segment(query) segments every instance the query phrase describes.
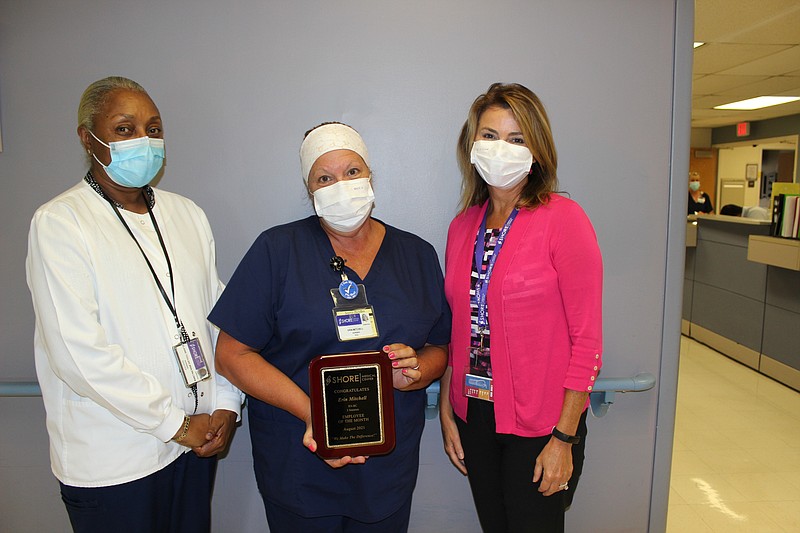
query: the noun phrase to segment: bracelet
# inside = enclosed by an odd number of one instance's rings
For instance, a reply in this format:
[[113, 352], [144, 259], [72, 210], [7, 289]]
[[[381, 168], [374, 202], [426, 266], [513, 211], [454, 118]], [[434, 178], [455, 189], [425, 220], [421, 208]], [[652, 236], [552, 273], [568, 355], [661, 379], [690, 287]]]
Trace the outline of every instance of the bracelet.
[[177, 443], [179, 443], [185, 439], [188, 433], [190, 421], [191, 420], [189, 416], [185, 414], [184, 418], [182, 430], [181, 434], [173, 440]]
[[578, 444], [582, 438], [579, 436], [574, 436], [563, 433], [554, 426], [551, 433], [552, 436], [561, 441], [565, 442], [569, 444]]

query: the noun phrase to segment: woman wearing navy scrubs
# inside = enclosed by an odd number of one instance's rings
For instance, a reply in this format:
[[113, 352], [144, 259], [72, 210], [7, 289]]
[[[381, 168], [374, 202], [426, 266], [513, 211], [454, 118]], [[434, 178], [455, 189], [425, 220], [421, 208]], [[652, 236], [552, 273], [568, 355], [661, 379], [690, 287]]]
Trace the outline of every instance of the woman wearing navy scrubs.
[[[209, 318], [221, 331], [216, 353], [219, 371], [247, 393], [250, 430], [257, 482], [264, 501], [269, 527], [272, 532], [407, 531], [418, 466], [419, 443], [424, 424], [425, 387], [444, 372], [451, 317], [444, 297], [442, 273], [434, 249], [423, 240], [370, 217], [374, 199], [368, 153], [360, 134], [345, 124], [327, 123], [308, 131], [300, 149], [302, 173], [317, 215], [267, 230], [260, 235], [240, 263]], [[308, 366], [315, 355], [384, 349], [392, 360], [397, 445], [389, 455], [368, 457], [356, 456], [324, 461], [313, 454], [317, 446], [311, 431]], [[342, 282], [341, 264], [331, 259], [343, 258], [346, 278], [362, 285], [378, 326], [378, 336], [340, 341], [332, 313], [335, 304], [330, 291]]]
[[713, 213], [713, 207], [709, 195], [701, 190], [700, 185], [700, 178], [698, 172], [690, 172], [689, 179], [688, 202], [688, 215], [703, 213], [708, 214]]
[[583, 462], [588, 397], [601, 364], [602, 260], [591, 221], [576, 202], [557, 194], [556, 155], [549, 122], [541, 101], [523, 85], [497, 83], [475, 100], [462, 130], [457, 151], [463, 179], [462, 210], [450, 225], [446, 251], [446, 294], [454, 316], [449, 365], [442, 380], [441, 421], [445, 450], [455, 467], [468, 476], [482, 529], [493, 532], [563, 532], [565, 507], [569, 505]]

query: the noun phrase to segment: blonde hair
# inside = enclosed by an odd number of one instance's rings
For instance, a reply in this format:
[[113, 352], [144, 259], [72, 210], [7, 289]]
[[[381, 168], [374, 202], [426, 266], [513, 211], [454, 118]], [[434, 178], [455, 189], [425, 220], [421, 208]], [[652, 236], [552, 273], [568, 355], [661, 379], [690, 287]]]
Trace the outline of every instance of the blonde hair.
[[110, 76], [97, 81], [89, 85], [83, 93], [79, 104], [78, 113], [78, 126], [87, 128], [88, 130], [93, 131], [95, 118], [107, 100], [110, 94], [117, 90], [128, 90], [147, 94], [144, 88], [136, 82], [127, 78], [116, 76]]
[[535, 94], [523, 85], [514, 83], [509, 84], [495, 83], [488, 88], [487, 92], [477, 97], [470, 108], [468, 116], [462, 128], [457, 145], [457, 159], [462, 175], [462, 190], [460, 202], [460, 208], [462, 212], [470, 207], [483, 204], [489, 198], [489, 188], [469, 160], [481, 116], [487, 109], [495, 107], [510, 110], [520, 128], [526, 145], [532, 153], [534, 163], [518, 202], [518, 207], [532, 208], [547, 202], [550, 194], [557, 190], [557, 155], [548, 118], [543, 104]]

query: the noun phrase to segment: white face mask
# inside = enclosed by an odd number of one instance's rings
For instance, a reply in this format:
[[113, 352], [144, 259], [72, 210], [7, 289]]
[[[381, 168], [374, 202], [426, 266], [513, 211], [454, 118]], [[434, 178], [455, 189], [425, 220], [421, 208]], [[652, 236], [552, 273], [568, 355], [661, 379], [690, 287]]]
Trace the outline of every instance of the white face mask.
[[343, 180], [317, 190], [313, 194], [314, 205], [316, 213], [332, 228], [341, 232], [350, 232], [360, 227], [369, 216], [374, 203], [374, 194], [370, 182], [370, 178], [359, 178], [350, 180]]
[[533, 156], [527, 147], [513, 144], [500, 140], [477, 140], [473, 144], [470, 156], [470, 161], [487, 184], [500, 189], [509, 189], [516, 185], [529, 174], [533, 163]]

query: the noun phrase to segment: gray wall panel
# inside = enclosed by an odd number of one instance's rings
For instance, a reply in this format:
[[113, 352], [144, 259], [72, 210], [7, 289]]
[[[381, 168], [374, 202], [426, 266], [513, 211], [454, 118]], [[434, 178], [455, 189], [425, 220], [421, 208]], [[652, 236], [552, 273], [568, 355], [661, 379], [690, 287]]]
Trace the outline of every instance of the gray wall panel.
[[0, 532], [7, 533], [60, 532], [67, 533], [71, 531], [66, 511], [60, 497], [59, 486], [50, 469], [48, 441], [45, 426], [45, 411], [41, 397], [11, 398], [0, 397], [0, 417], [6, 430], [0, 432], [0, 519]]
[[699, 282], [695, 282], [692, 303], [692, 322], [758, 352], [761, 348], [762, 332], [764, 313], [764, 303]]
[[748, 261], [746, 248], [709, 241], [698, 241], [697, 254], [697, 260], [695, 268], [695, 282], [700, 282], [733, 292], [755, 300], [764, 301], [767, 265]]
[[796, 271], [772, 266], [768, 266], [766, 304], [782, 308], [795, 313], [800, 313], [800, 271]]
[[800, 323], [800, 313], [791, 312], [768, 304], [765, 311], [764, 337], [762, 353], [791, 367], [800, 370]]
[[693, 296], [693, 282], [690, 280], [684, 280], [683, 289], [682, 314], [682, 318], [686, 320], [691, 321], [692, 298]]
[[711, 241], [739, 246], [746, 247], [748, 242], [748, 236], [752, 234], [757, 235], [768, 235], [769, 231], [769, 225], [760, 225], [731, 222], [709, 218], [698, 217], [698, 246], [700, 240]]
[[695, 275], [696, 253], [696, 247], [686, 247], [685, 259], [684, 263], [685, 263], [684, 277], [689, 280], [694, 280]]

